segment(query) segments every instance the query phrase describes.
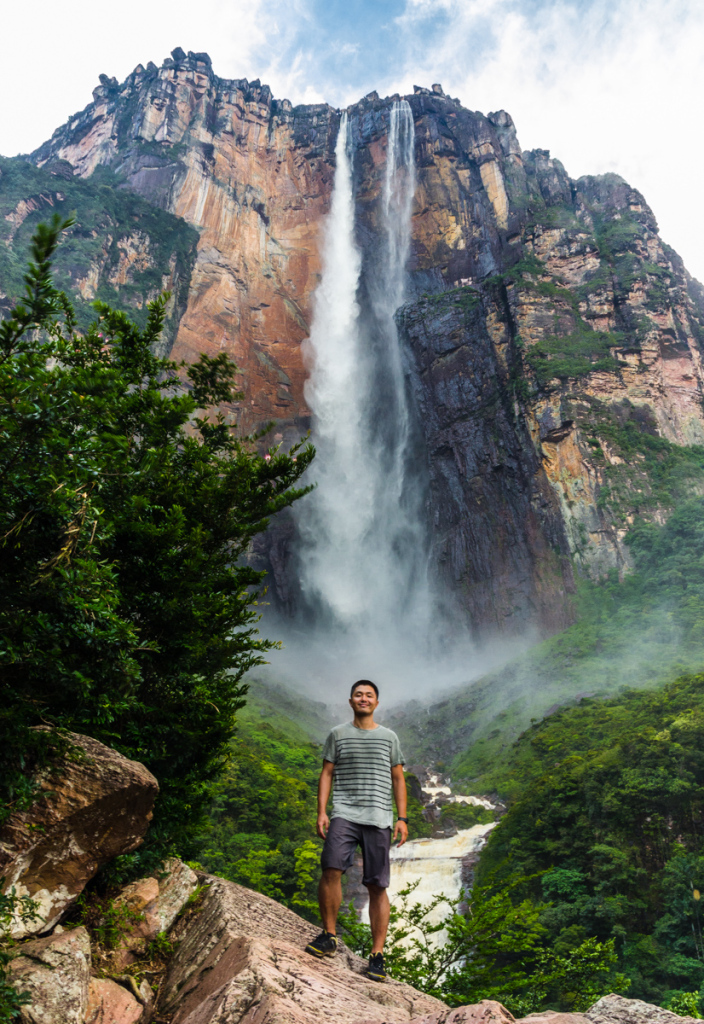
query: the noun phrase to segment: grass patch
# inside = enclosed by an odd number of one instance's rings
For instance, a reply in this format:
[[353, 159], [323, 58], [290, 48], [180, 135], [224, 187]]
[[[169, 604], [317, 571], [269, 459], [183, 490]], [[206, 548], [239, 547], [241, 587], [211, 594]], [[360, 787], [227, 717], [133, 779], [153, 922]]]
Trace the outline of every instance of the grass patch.
[[567, 336], [548, 336], [532, 346], [526, 355], [526, 360], [539, 386], [544, 387], [553, 379], [564, 381], [570, 379], [577, 379], [595, 371], [615, 372], [619, 367], [619, 362], [611, 353], [611, 349], [622, 344], [622, 336], [614, 334], [592, 331], [585, 327], [581, 327]]

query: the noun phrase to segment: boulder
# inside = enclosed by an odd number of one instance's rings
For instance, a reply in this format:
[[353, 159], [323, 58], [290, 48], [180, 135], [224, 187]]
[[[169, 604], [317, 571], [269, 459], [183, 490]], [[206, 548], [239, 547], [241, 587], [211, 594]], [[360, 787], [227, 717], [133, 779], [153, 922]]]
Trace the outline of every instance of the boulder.
[[525, 1017], [520, 1019], [516, 1024], [589, 1024], [589, 1021], [585, 1014], [581, 1013], [562, 1012], [552, 1011], [542, 1011], [542, 1012], [530, 1014]]
[[83, 1024], [88, 1004], [91, 958], [89, 935], [84, 927], [79, 928], [23, 943], [20, 954], [10, 962], [11, 981], [19, 991], [28, 992], [31, 1002], [21, 1008], [21, 1020], [27, 1024]]
[[616, 994], [610, 994], [601, 998], [586, 1012], [586, 1016], [591, 1024], [681, 1024], [685, 1022], [695, 1024], [695, 1018], [680, 1016], [659, 1006], [635, 999], [629, 999]]
[[179, 943], [165, 978], [159, 1002], [159, 1014], [172, 1018], [172, 1024], [254, 1024], [259, 1021], [275, 1024], [356, 1024], [360, 1022], [405, 1022], [449, 1011], [443, 1003], [392, 979], [381, 985], [363, 976], [366, 961], [354, 955], [341, 942], [337, 957], [320, 961], [305, 953], [304, 948], [320, 929], [265, 896], [219, 878], [203, 876], [207, 887], [200, 905], [189, 911], [177, 924], [172, 935]]
[[157, 932], [165, 932], [169, 930], [186, 903], [197, 887], [198, 879], [196, 873], [180, 860], [173, 858], [166, 861], [164, 868], [165, 875], [159, 878], [159, 893], [156, 901], [155, 914], [158, 925]]
[[130, 954], [143, 952], [149, 942], [153, 941], [159, 933], [168, 931], [198, 884], [197, 875], [184, 863], [176, 858], [171, 858], [165, 862], [159, 878], [151, 877], [139, 879], [125, 886], [115, 898], [115, 904], [122, 904], [130, 910], [134, 919], [130, 927], [122, 933], [112, 958], [113, 966], [126, 966], [133, 958]]
[[[510, 1013], [501, 1003], [491, 1000], [483, 1000], [479, 1003], [467, 1005], [453, 1009], [445, 1006], [442, 1010], [413, 1019], [409, 1024], [513, 1024], [514, 1018]], [[355, 1022], [355, 1024], [377, 1024], [370, 1019], [363, 1021]], [[391, 1016], [388, 1020], [388, 1024], [397, 1019]]]
[[0, 878], [5, 877], [4, 891], [14, 886], [18, 895], [28, 895], [38, 903], [38, 917], [32, 922], [14, 921], [11, 934], [16, 938], [49, 930], [104, 863], [139, 846], [150, 822], [158, 784], [155, 778], [142, 764], [128, 759], [94, 739], [76, 734], [68, 734], [82, 756], [62, 759], [50, 772], [44, 772], [38, 781], [43, 794], [28, 811], [14, 813], [0, 828]]
[[138, 1024], [143, 1018], [145, 1007], [127, 988], [110, 979], [104, 978], [95, 978], [90, 981], [87, 1011], [85, 1017], [85, 1024]]

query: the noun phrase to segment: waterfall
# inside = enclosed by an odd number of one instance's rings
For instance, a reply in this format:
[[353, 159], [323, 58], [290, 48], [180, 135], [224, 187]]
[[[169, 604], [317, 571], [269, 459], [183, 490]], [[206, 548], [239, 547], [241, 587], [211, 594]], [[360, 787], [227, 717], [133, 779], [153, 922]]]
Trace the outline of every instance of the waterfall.
[[314, 299], [314, 316], [307, 352], [311, 370], [305, 393], [313, 415], [313, 439], [318, 453], [310, 472], [317, 490], [297, 504], [300, 577], [304, 598], [318, 630], [346, 649], [348, 670], [378, 674], [380, 660], [399, 669], [399, 657], [425, 644], [430, 620], [423, 507], [423, 481], [414, 447], [414, 420], [408, 396], [403, 358], [394, 316], [404, 300], [415, 178], [413, 116], [406, 100], [394, 102], [390, 110], [385, 171], [381, 193], [378, 239], [363, 258], [355, 239], [355, 214], [353, 125], [343, 112], [336, 147], [336, 169], [332, 199], [323, 245], [323, 275]]

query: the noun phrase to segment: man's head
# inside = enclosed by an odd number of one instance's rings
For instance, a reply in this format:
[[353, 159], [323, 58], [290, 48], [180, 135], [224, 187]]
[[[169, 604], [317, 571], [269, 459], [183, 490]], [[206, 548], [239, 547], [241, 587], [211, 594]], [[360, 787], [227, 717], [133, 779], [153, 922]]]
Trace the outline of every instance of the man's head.
[[356, 715], [361, 716], [372, 715], [379, 703], [378, 688], [375, 683], [368, 680], [358, 680], [351, 688], [350, 704]]

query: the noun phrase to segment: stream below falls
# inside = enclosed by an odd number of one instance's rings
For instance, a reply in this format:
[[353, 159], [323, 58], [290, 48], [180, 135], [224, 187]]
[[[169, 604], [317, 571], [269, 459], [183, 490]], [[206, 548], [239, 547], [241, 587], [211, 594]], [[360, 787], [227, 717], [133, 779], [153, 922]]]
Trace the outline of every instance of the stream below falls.
[[[391, 847], [391, 879], [388, 892], [391, 903], [399, 906], [398, 892], [417, 882], [417, 887], [408, 899], [410, 904], [429, 905], [437, 895], [441, 894], [450, 899], [456, 899], [463, 888], [469, 888], [474, 866], [490, 832], [498, 822], [490, 822], [459, 831], [454, 835], [446, 838], [425, 838], [410, 840], [402, 847]], [[443, 903], [437, 906], [429, 915], [429, 923], [439, 923], [448, 913], [448, 905]], [[436, 933], [430, 938], [434, 945], [441, 945], [448, 939], [445, 930]], [[368, 901], [360, 909], [360, 919], [369, 924]]]

